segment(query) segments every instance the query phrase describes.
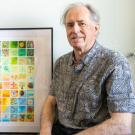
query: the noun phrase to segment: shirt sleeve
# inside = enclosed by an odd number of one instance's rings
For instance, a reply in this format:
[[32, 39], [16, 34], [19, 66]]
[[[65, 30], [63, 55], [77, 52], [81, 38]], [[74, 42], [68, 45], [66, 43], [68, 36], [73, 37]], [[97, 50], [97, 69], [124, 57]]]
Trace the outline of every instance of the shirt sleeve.
[[55, 96], [55, 92], [53, 86], [54, 84], [52, 79], [52, 82], [50, 86], [49, 94], [47, 95], [54, 96]]
[[107, 98], [108, 108], [110, 112], [126, 112], [135, 113], [135, 94], [133, 92], [133, 83], [131, 77], [131, 71], [128, 63], [126, 62], [128, 61], [124, 61], [116, 65], [115, 66], [113, 70], [110, 74], [106, 82], [106, 88], [108, 97]]

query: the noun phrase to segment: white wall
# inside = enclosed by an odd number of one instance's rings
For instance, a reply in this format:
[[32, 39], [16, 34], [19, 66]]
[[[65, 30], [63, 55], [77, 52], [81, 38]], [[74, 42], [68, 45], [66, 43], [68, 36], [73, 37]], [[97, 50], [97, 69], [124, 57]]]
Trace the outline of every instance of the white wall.
[[[0, 0], [0, 28], [13, 27], [53, 27], [54, 29], [54, 43], [53, 45], [54, 51], [53, 50], [54, 55], [54, 61], [61, 55], [71, 50], [71, 49], [67, 41], [64, 27], [60, 23], [60, 18], [64, 9], [69, 3], [76, 2], [81, 2], [78, 0], [65, 0], [67, 1], [61, 0]], [[101, 17], [101, 31], [98, 40], [102, 43], [107, 47], [117, 50], [125, 54], [126, 55], [130, 52], [135, 52], [135, 46], [134, 48], [135, 38], [134, 39], [135, 31], [135, 16], [134, 12], [135, 4], [135, 0], [83, 0], [83, 2], [88, 2], [92, 4], [99, 12]], [[135, 60], [132, 60], [131, 64], [134, 64]], [[134, 70], [134, 66], [132, 66], [133, 72]]]
[[[66, 0], [68, 1], [58, 0], [25, 0], [19, 1], [21, 0], [0, 0], [0, 27], [53, 27], [54, 29], [54, 61], [61, 55], [70, 50], [71, 49], [68, 44], [66, 37], [64, 26], [60, 24], [60, 18], [64, 9], [69, 3], [78, 2], [80, 1], [78, 0]], [[83, 2], [88, 2], [92, 4], [99, 12], [101, 17], [101, 31], [99, 37], [99, 41], [105, 45], [106, 46], [113, 49], [119, 50], [123, 53], [126, 54], [130, 51], [135, 51], [135, 47], [134, 49], [133, 45], [135, 42], [134, 34], [135, 28], [135, 15], [133, 15], [134, 8], [135, 2], [134, 0], [100, 0], [83, 0]]]

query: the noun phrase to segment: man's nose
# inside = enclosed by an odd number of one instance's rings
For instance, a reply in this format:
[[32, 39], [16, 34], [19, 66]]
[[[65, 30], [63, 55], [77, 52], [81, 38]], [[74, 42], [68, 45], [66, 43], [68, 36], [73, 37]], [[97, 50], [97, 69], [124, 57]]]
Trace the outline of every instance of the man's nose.
[[73, 31], [74, 33], [78, 33], [80, 31], [80, 27], [79, 26], [76, 22], [73, 27]]

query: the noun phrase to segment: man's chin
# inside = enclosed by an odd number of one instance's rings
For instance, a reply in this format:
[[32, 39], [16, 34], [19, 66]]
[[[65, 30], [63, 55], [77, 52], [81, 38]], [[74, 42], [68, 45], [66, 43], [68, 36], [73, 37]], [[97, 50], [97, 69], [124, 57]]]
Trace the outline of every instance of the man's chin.
[[81, 50], [81, 46], [71, 46], [75, 49], [74, 50], [78, 51]]

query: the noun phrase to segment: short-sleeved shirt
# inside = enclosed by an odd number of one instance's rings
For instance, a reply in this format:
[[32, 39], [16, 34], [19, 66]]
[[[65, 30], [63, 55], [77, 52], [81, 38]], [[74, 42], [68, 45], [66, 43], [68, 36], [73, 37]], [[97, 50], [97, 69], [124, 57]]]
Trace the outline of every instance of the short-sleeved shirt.
[[51, 87], [49, 94], [56, 97], [57, 107], [57, 116], [60, 123], [67, 127], [82, 129], [97, 125], [105, 120], [110, 118], [110, 113], [115, 112], [126, 112], [135, 113], [135, 96], [133, 92], [133, 83], [132, 83], [130, 67], [125, 57], [119, 53], [108, 49], [100, 45], [99, 43], [95, 42], [95, 43], [89, 52], [83, 57], [78, 65], [75, 64], [73, 60], [73, 51], [65, 55], [60, 57], [56, 62], [54, 70], [53, 79]]

